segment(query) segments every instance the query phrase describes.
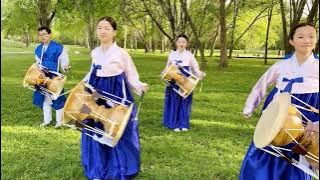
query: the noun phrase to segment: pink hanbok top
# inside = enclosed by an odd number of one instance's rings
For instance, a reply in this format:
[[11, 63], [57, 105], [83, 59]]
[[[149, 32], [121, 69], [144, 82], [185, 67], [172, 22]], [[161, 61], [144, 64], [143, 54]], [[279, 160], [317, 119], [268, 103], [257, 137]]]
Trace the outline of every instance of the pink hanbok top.
[[192, 73], [196, 76], [200, 78], [202, 78], [203, 74], [204, 73], [200, 71], [198, 63], [195, 57], [190, 51], [186, 50], [185, 50], [181, 52], [177, 51], [171, 51], [168, 57], [167, 64], [165, 69], [169, 67], [171, 64], [175, 64], [178, 60], [180, 62], [179, 65], [182, 66], [189, 66]]
[[[253, 88], [247, 99], [245, 106], [243, 110], [243, 114], [252, 114], [254, 110], [260, 103], [265, 95], [267, 91], [268, 86], [273, 85], [279, 90], [275, 95], [279, 94], [280, 90], [284, 90], [287, 85], [289, 80], [302, 77], [304, 82], [293, 83], [291, 93], [293, 94], [297, 94], [314, 93], [319, 92], [319, 60], [315, 58], [313, 54], [306, 60], [303, 64], [299, 65], [295, 54], [288, 59], [277, 62], [270, 67], [261, 77]], [[288, 81], [284, 81], [285, 78]]]
[[[135, 66], [129, 54], [123, 49], [118, 46], [115, 41], [106, 51], [103, 51], [102, 47], [100, 46], [91, 51], [92, 64], [99, 65], [101, 65], [101, 69], [98, 69], [96, 75], [100, 77], [107, 77], [119, 75], [119, 74], [124, 73], [127, 79], [129, 84], [137, 94], [141, 94], [143, 89], [144, 88], [142, 87], [147, 85], [139, 80], [139, 76]], [[93, 66], [91, 66], [91, 70], [90, 71], [83, 80], [84, 81], [88, 81], [92, 72], [93, 68]]]

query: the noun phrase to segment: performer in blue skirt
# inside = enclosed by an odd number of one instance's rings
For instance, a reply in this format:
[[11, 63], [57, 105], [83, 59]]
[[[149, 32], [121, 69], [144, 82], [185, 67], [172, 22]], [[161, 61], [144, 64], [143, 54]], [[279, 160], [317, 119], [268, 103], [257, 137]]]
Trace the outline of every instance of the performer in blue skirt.
[[[187, 97], [185, 99], [176, 92], [175, 92], [173, 88], [178, 89], [177, 85], [171, 82], [171, 85], [166, 87], [165, 94], [164, 106], [163, 119], [163, 125], [170, 129], [174, 129], [174, 131], [187, 131], [190, 127], [190, 117], [192, 101], [192, 93]], [[188, 37], [184, 34], [180, 34], [176, 39], [176, 46], [177, 50], [170, 53], [168, 59], [166, 67], [161, 74], [163, 74], [166, 69], [172, 64], [174, 64], [178, 66], [183, 74], [189, 77], [189, 75], [186, 71], [192, 72], [193, 74], [201, 79], [205, 76], [205, 73], [201, 72], [198, 65], [197, 61], [192, 53], [186, 49], [188, 41]]]
[[[277, 96], [280, 92], [288, 92], [304, 102], [318, 109], [319, 109], [319, 59], [313, 52], [317, 38], [316, 28], [311, 24], [306, 23], [302, 23], [292, 28], [289, 36], [290, 38], [289, 42], [295, 49], [294, 53], [281, 61], [277, 62], [268, 69], [259, 80], [253, 88], [247, 100], [243, 113], [245, 117], [250, 117], [265, 95], [268, 85], [275, 84], [275, 88], [270, 93], [266, 99], [263, 108], [264, 110], [276, 95]], [[304, 180], [313, 179], [308, 174], [284, 160], [278, 157], [272, 155], [262, 150], [256, 148], [252, 142], [243, 161], [239, 178], [241, 180]], [[300, 109], [299, 109], [307, 118], [317, 124], [319, 120], [319, 114]], [[300, 162], [305, 161], [304, 157], [290, 152], [285, 152], [288, 157], [296, 159]], [[292, 97], [291, 102], [304, 107], [305, 105], [293, 98]], [[284, 147], [292, 149], [293, 144], [290, 144]]]
[[[47, 68], [51, 71], [58, 72], [65, 72], [69, 67], [69, 58], [65, 49], [63, 46], [55, 41], [51, 40], [51, 28], [43, 26], [38, 29], [38, 34], [41, 44], [36, 47], [35, 52], [35, 58], [37, 63]], [[38, 107], [43, 109], [43, 112], [44, 122], [39, 126], [44, 127], [49, 125], [52, 119], [52, 108], [56, 110], [56, 123], [55, 127], [57, 128], [62, 125], [62, 118], [63, 114], [62, 109], [64, 106], [66, 99], [65, 95], [60, 96], [58, 99], [54, 100], [50, 99], [51, 98], [41, 94], [39, 90], [35, 90], [33, 98], [33, 104]], [[58, 67], [61, 66], [61, 69]], [[47, 74], [49, 76], [51, 75]]]
[[[96, 48], [91, 52], [92, 64], [91, 69], [83, 81], [87, 82], [97, 90], [103, 91], [133, 102], [134, 100], [131, 90], [134, 90], [139, 96], [148, 89], [148, 85], [139, 81], [139, 76], [131, 58], [127, 52], [118, 46], [114, 40], [116, 34], [117, 26], [115, 20], [111, 17], [102, 17], [98, 22], [96, 31], [100, 42], [100, 46]], [[138, 127], [138, 122], [135, 118], [136, 114], [136, 107], [134, 107], [130, 118], [123, 134], [117, 145], [113, 148], [97, 141], [86, 134], [95, 135], [93, 132], [83, 129], [82, 131], [81, 148], [81, 154], [82, 164], [85, 176], [89, 179], [103, 179], [122, 180], [131, 179], [138, 174], [140, 167], [140, 145]], [[87, 125], [97, 128], [103, 129], [101, 122], [94, 122], [91, 118], [84, 121]], [[108, 103], [104, 102], [106, 107], [108, 107]]]

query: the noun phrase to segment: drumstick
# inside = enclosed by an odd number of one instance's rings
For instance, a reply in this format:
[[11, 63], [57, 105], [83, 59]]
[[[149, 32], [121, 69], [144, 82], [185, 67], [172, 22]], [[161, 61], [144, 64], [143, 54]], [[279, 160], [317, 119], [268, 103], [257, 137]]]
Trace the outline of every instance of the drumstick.
[[200, 87], [199, 91], [201, 94], [202, 91], [203, 81], [200, 82]]
[[290, 96], [300, 102], [305, 105], [309, 108], [310, 108], [310, 110], [318, 114], [319, 114], [319, 110], [308, 104], [304, 102], [298, 98], [291, 94], [290, 95]]
[[[207, 62], [205, 59], [204, 61], [206, 62], [202, 63], [203, 75], [206, 71], [207, 66]], [[204, 78], [203, 76], [200, 83], [200, 87], [199, 92], [202, 92], [203, 82], [203, 78]]]
[[136, 116], [134, 120], [138, 120], [138, 116], [140, 111], [141, 106], [144, 96], [144, 92], [142, 92], [139, 102], [138, 108], [137, 111]]

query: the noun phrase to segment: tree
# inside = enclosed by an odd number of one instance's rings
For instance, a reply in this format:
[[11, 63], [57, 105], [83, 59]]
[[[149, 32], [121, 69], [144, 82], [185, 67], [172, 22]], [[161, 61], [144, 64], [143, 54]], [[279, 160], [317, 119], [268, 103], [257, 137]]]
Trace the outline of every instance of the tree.
[[[37, 8], [31, 0], [27, 1], [19, 0], [15, 0], [17, 1], [8, 1], [4, 2], [3, 6], [4, 6], [2, 14], [3, 15], [1, 23], [3, 25], [1, 30], [4, 34], [6, 36], [19, 36], [21, 37], [21, 41], [25, 43], [27, 47], [30, 45], [31, 41], [32, 34], [36, 33], [37, 22], [36, 13], [36, 8]], [[25, 15], [27, 14], [28, 16]]]
[[36, 3], [38, 8], [38, 12], [39, 22], [40, 26], [46, 26], [50, 27], [52, 21], [56, 14], [57, 9], [60, 0], [57, 0], [57, 2], [53, 2], [50, 0], [36, 0]]
[[[149, 15], [160, 31], [170, 40], [172, 49], [175, 49], [175, 38], [180, 30], [181, 32], [183, 26], [179, 27], [179, 18], [177, 18], [178, 13], [177, 12], [177, 1], [170, 2], [172, 1], [170, 0], [159, 0], [155, 1], [141, 0], [143, 4], [145, 12]], [[161, 21], [163, 15], [164, 16], [166, 17], [167, 22], [165, 22]], [[165, 28], [167, 24], [169, 25], [169, 29]], [[184, 24], [186, 23], [181, 23]]]
[[283, 44], [286, 55], [290, 50], [290, 47], [288, 43], [288, 39], [287, 24], [286, 16], [285, 12], [285, 8], [283, 0], [279, 0], [281, 15], [282, 22], [283, 36]]
[[[232, 35], [231, 40], [229, 51], [229, 58], [233, 57], [232, 56], [232, 52], [234, 47], [238, 44], [240, 40], [244, 40], [242, 39], [245, 34], [249, 32], [259, 20], [264, 18], [266, 16], [265, 13], [265, 11], [269, 8], [265, 6], [266, 4], [265, 2], [261, 3], [260, 1], [260, 7], [259, 5], [257, 9], [256, 7], [258, 6], [252, 7], [250, 7], [250, 6], [254, 6], [256, 2], [253, 4], [248, 7], [250, 8], [252, 12], [247, 12], [248, 14], [252, 14], [253, 18], [252, 16], [253, 19], [251, 20], [250, 16], [246, 16], [244, 17], [245, 21], [252, 21], [250, 23], [246, 23], [246, 28], [239, 34], [235, 40], [234, 41], [235, 35]], [[235, 32], [233, 28], [232, 34], [236, 33]], [[258, 12], [255, 16], [256, 11], [258, 11]], [[239, 19], [243, 21], [242, 19], [238, 17]], [[245, 25], [241, 25], [242, 27]], [[233, 21], [235, 21], [234, 19]], [[237, 28], [239, 29], [239, 27]], [[239, 31], [241, 30], [237, 30]]]
[[[115, 14], [112, 17], [116, 19], [118, 25], [122, 23], [120, 17], [119, 13], [120, 1], [114, 0], [115, 1], [95, 0], [73, 0], [71, 5], [74, 10], [75, 8], [78, 13], [74, 14], [80, 17], [83, 21], [85, 25], [86, 41], [87, 47], [91, 49], [95, 48], [97, 45], [97, 40], [95, 37], [95, 33], [96, 23], [97, 19], [103, 16], [105, 16], [108, 14], [104, 14], [107, 12], [111, 14]], [[66, 0], [66, 2], [64, 3], [66, 3], [70, 2]]]
[[[200, 37], [202, 33], [203, 21], [202, 22], [200, 25], [196, 27], [196, 26], [194, 22], [191, 18], [188, 11], [187, 6], [187, 2], [184, 0], [180, 0], [181, 6], [184, 14], [191, 28], [193, 34], [195, 38], [195, 49], [199, 48], [200, 49], [201, 61], [201, 68], [204, 72], [206, 68], [206, 63], [207, 65], [204, 55], [204, 46], [200, 41]], [[202, 15], [202, 19], [204, 19], [207, 13], [207, 10], [209, 6], [209, 1], [207, 0], [205, 3], [203, 10], [200, 12], [202, 12], [201, 17]], [[200, 28], [196, 28], [198, 27]]]
[[275, 0], [272, 0], [268, 11], [268, 15], [267, 28], [266, 34], [265, 45], [265, 51], [264, 60], [264, 64], [267, 65], [268, 53], [268, 43], [269, 35], [271, 20], [273, 11], [274, 1]]
[[312, 7], [307, 18], [307, 22], [310, 23], [314, 23], [315, 25], [318, 20], [316, 18], [318, 13], [319, 1], [320, 0], [315, 0], [313, 3]]
[[226, 35], [226, 15], [225, 8], [226, 0], [219, 0], [220, 4], [219, 13], [220, 11], [219, 23], [220, 21], [220, 54], [219, 67], [220, 69], [225, 68], [228, 66], [227, 56], [227, 52]]
[[242, 0], [234, 0], [233, 7], [234, 7], [233, 10], [233, 17], [231, 29], [232, 29], [231, 32], [231, 40], [229, 48], [229, 54], [228, 58], [230, 59], [232, 58], [232, 54], [234, 43], [234, 36], [235, 32], [236, 24], [237, 19], [240, 5], [241, 1]]
[[[289, 3], [289, 14], [290, 12], [289, 21], [289, 25], [290, 29], [299, 23], [303, 17], [303, 13], [306, 5], [307, 5], [307, 0], [290, 0]], [[283, 0], [279, 0], [282, 19], [283, 29], [284, 48], [286, 54], [293, 50], [291, 46], [290, 46], [288, 41], [287, 20], [285, 12], [286, 12], [286, 7]], [[316, 16], [318, 9], [319, 4], [319, 0], [314, 0], [312, 4], [312, 8], [311, 9], [308, 13], [308, 15], [306, 19], [307, 22], [315, 22]]]

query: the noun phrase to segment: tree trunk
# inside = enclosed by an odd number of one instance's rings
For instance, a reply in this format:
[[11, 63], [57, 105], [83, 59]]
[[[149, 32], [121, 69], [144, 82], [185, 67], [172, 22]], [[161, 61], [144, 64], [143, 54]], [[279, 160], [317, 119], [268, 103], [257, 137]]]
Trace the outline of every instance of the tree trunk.
[[151, 29], [152, 27], [151, 34], [152, 32], [151, 37], [151, 44], [150, 42], [151, 46], [152, 52], [155, 52], [156, 48], [155, 36], [154, 38], [155, 34], [155, 26], [153, 21], [151, 21]]
[[144, 53], [146, 53], [150, 52], [150, 50], [149, 46], [147, 42], [145, 42], [144, 45], [145, 48], [143, 49], [145, 50]]
[[238, 14], [238, 10], [240, 5], [238, 4], [237, 6], [237, 0], [234, 0], [234, 12], [232, 24], [231, 39], [230, 45], [229, 48], [229, 54], [228, 58], [230, 59], [232, 58], [232, 54], [234, 45], [233, 42], [234, 44], [234, 34], [235, 32], [236, 22]]
[[226, 17], [225, 6], [226, 0], [220, 0], [220, 8], [219, 6], [220, 15], [219, 19], [220, 25], [220, 54], [219, 67], [220, 69], [225, 68], [228, 66], [227, 57], [227, 53], [226, 36]]
[[207, 66], [207, 60], [205, 59], [204, 50], [205, 50], [204, 46], [200, 45], [199, 49], [200, 51], [201, 65], [200, 69], [202, 70], [200, 71], [206, 72]]
[[161, 54], [164, 53], [164, 37], [163, 36], [165, 35], [160, 34], [160, 38], [161, 46], [160, 52]]
[[212, 40], [212, 45], [210, 51], [209, 57], [212, 57], [213, 55], [216, 42], [216, 40], [218, 36], [219, 32], [218, 34], [219, 30], [219, 26], [218, 25], [217, 29], [214, 34]]
[[130, 46], [131, 50], [135, 48], [133, 48], [134, 46], [134, 36], [135, 35], [131, 34], [130, 39]]
[[85, 18], [86, 34], [86, 44], [89, 49], [93, 50], [97, 44], [97, 40], [96, 42], [94, 35], [95, 30], [94, 14], [93, 16], [94, 10], [94, 4], [93, 0], [84, 0], [80, 2], [76, 1], [75, 3], [77, 6], [78, 10], [84, 12], [82, 13], [84, 20]]
[[173, 49], [175, 51], [176, 50], [175, 39], [174, 39], [170, 42], [171, 44], [171, 49]]
[[291, 29], [293, 27], [300, 22], [303, 12], [306, 2], [306, 0], [299, 0], [301, 1], [296, 2], [300, 4], [293, 5], [295, 4], [292, 5], [295, 7], [293, 7], [295, 11], [294, 10], [293, 16], [293, 20], [291, 25], [290, 26]]
[[55, 17], [57, 5], [59, 4], [60, 0], [57, 0], [57, 2], [55, 6], [53, 11], [50, 10], [51, 2], [52, 4], [51, 0], [37, 0], [36, 3], [38, 7], [39, 11], [39, 20], [40, 26], [45, 26], [50, 27], [50, 25], [54, 17]]
[[264, 60], [264, 64], [267, 65], [268, 53], [268, 42], [270, 27], [272, 15], [273, 7], [273, 0], [272, 0], [270, 8], [268, 12], [268, 16], [267, 27], [266, 35], [265, 44], [265, 51]]
[[283, 35], [283, 39], [285, 54], [288, 54], [290, 51], [290, 49], [288, 41], [287, 23], [286, 18], [285, 12], [285, 8], [284, 5], [283, 0], [280, 0], [280, 7], [282, 22]]
[[134, 32], [134, 49], [137, 50], [138, 46], [137, 34], [138, 33]]
[[209, 57], [212, 57], [214, 52], [215, 43], [212, 43], [212, 45], [209, 53]]
[[[188, 12], [188, 6], [186, 1], [182, 0], [180, 0], [181, 6], [182, 4], [182, 9], [184, 12], [184, 14], [190, 26], [195, 39], [195, 57], [197, 53], [197, 49], [200, 49], [201, 63], [202, 70], [204, 70], [206, 65], [206, 61], [204, 55], [204, 45], [201, 44], [200, 39], [201, 29], [203, 24], [202, 23], [198, 29], [197, 27], [192, 20]], [[205, 8], [202, 13], [202, 16], [205, 17], [207, 11], [208, 3], [210, 1], [207, 1]]]
[[28, 31], [26, 30], [24, 34], [24, 42], [26, 45], [26, 47], [29, 47], [30, 43], [30, 35]]
[[319, 0], [315, 0], [313, 4], [309, 14], [307, 18], [307, 22], [309, 23], [313, 23], [316, 16], [318, 12]]
[[[187, 19], [186, 21], [186, 16], [184, 12], [185, 11], [180, 11], [180, 31], [181, 33], [185, 33], [186, 25]], [[181, 9], [183, 9], [183, 4], [181, 4]], [[186, 2], [187, 4], [186, 0], [183, 0], [185, 4]]]
[[39, 16], [40, 26], [47, 26], [49, 27], [50, 25], [47, 20], [48, 20], [48, 18], [50, 14], [49, 5], [50, 7], [50, 1], [46, 0], [38, 0], [38, 3], [37, 3], [39, 10]]
[[123, 44], [123, 48], [126, 49], [127, 49], [127, 45], [126, 47], [127, 43], [127, 29], [128, 31], [127, 25], [125, 25], [123, 26], [124, 32], [123, 39], [124, 37]]

